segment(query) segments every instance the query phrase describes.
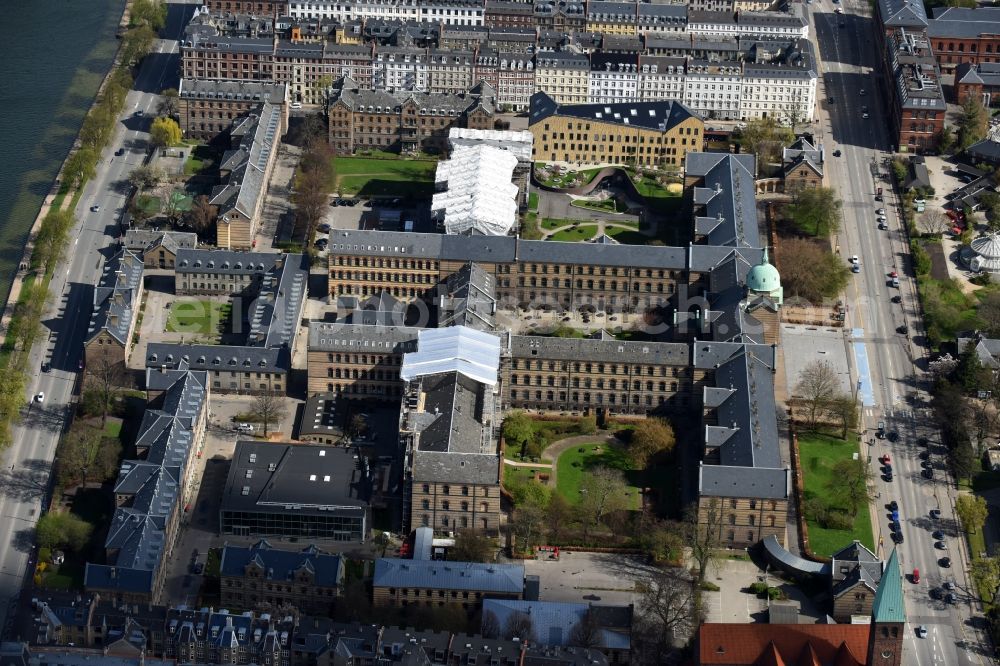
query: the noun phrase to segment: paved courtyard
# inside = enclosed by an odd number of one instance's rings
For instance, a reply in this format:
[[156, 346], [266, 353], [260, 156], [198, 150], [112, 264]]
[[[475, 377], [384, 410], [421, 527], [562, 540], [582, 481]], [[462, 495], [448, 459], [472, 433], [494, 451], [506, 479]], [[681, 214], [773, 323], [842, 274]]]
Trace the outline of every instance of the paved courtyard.
[[841, 381], [841, 390], [849, 393], [853, 390], [848, 359], [847, 335], [850, 331], [846, 329], [787, 324], [781, 324], [781, 344], [785, 365], [786, 380], [790, 393], [794, 392], [804, 368], [810, 363], [819, 360], [829, 363]]

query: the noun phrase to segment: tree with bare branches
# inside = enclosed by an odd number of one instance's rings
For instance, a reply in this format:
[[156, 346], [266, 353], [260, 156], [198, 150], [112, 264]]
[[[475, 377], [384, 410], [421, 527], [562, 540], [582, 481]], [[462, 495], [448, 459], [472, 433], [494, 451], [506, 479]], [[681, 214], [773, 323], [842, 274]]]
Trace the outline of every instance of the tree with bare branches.
[[202, 233], [208, 230], [215, 224], [218, 213], [218, 207], [211, 204], [209, 198], [204, 195], [200, 195], [194, 199], [190, 210], [185, 217], [187, 223], [198, 233]]
[[926, 211], [917, 218], [917, 225], [920, 232], [926, 235], [940, 235], [946, 232], [951, 226], [950, 221], [946, 214], [939, 210], [931, 209]]
[[817, 360], [809, 363], [803, 369], [798, 383], [795, 389], [795, 396], [801, 400], [805, 407], [807, 414], [807, 420], [810, 427], [815, 427], [820, 417], [829, 407], [833, 399], [837, 396], [839, 383], [836, 373], [830, 364], [824, 361]]
[[273, 391], [265, 391], [255, 395], [252, 405], [251, 411], [254, 416], [262, 425], [264, 438], [268, 436], [269, 427], [275, 425], [284, 415], [285, 411], [283, 401], [283, 397], [280, 393]]
[[113, 360], [109, 358], [99, 358], [87, 364], [85, 381], [86, 389], [93, 391], [98, 398], [102, 419], [102, 428], [106, 423], [108, 414], [112, 408], [118, 393], [124, 385], [126, 377], [124, 366], [122, 362]]
[[698, 581], [694, 579], [682, 568], [670, 568], [655, 573], [642, 581], [642, 594], [638, 606], [640, 621], [648, 634], [657, 637], [661, 654], [668, 652], [673, 645], [686, 642], [700, 622], [698, 607]]
[[689, 505], [685, 513], [685, 522], [687, 542], [696, 565], [697, 581], [698, 585], [705, 580], [709, 567], [718, 561], [721, 542], [721, 532], [723, 517], [723, 508], [719, 498], [703, 497], [700, 501], [704, 504], [700, 507], [696, 502]]
[[602, 628], [595, 613], [592, 608], [588, 608], [584, 613], [582, 618], [573, 626], [570, 636], [570, 644], [574, 646], [585, 648], [598, 648], [602, 646]]

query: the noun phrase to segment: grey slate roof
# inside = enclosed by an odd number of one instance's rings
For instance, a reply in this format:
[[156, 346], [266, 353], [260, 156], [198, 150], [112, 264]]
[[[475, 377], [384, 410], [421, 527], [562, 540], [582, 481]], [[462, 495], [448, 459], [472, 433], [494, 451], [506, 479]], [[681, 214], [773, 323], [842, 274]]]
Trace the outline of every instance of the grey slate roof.
[[439, 317], [438, 326], [462, 325], [484, 331], [492, 332], [496, 329], [495, 315], [497, 304], [494, 276], [474, 263], [470, 262], [448, 278], [445, 285], [446, 292], [441, 295], [438, 309]]
[[222, 498], [222, 511], [287, 513], [293, 511], [301, 513], [319, 513], [350, 516], [366, 515], [371, 489], [371, 482], [357, 463], [355, 450], [345, 447], [287, 444], [270, 442], [238, 441], [236, 446]]
[[488, 263], [511, 263], [516, 260], [585, 265], [633, 266], [680, 270], [686, 266], [686, 253], [685, 248], [630, 245], [604, 245], [551, 241], [529, 241], [507, 236], [471, 236], [404, 232], [360, 230], [338, 230], [330, 235], [329, 253], [334, 254], [368, 256], [428, 258], [450, 261], [468, 261]]
[[299, 438], [304, 438], [310, 436], [339, 437], [343, 434], [337, 410], [337, 397], [335, 393], [329, 392], [308, 396], [303, 411], [302, 418], [299, 424]]
[[993, 369], [1000, 369], [1000, 339], [993, 339], [980, 336], [970, 338], [966, 337], [961, 337], [957, 339], [957, 348], [959, 353], [963, 353], [970, 344], [974, 345], [974, 350], [981, 364], [985, 367]]
[[161, 565], [161, 558], [169, 546], [166, 542], [169, 522], [180, 509], [176, 506], [181, 499], [182, 482], [194, 448], [196, 423], [207, 406], [207, 373], [187, 371], [169, 373], [174, 380], [160, 399], [159, 407], [146, 409], [136, 442], [137, 449], [147, 451], [144, 460], [123, 460], [115, 487], [115, 494], [130, 497], [129, 501], [115, 510], [105, 542], [105, 550], [114, 553], [114, 561], [107, 567], [87, 565], [85, 584], [88, 588], [102, 588], [112, 585], [119, 589], [151, 593], [154, 573]]
[[783, 169], [786, 175], [795, 169], [801, 164], [805, 164], [821, 176], [823, 175], [823, 154], [822, 147], [818, 148], [814, 146], [804, 137], [799, 137], [796, 141], [782, 151], [783, 157]]
[[178, 87], [178, 97], [188, 99], [211, 100], [227, 100], [231, 101], [240, 100], [251, 102], [269, 102], [273, 104], [284, 104], [286, 97], [286, 84], [261, 81], [216, 80], [202, 79], [182, 78]]
[[415, 350], [419, 328], [400, 326], [371, 326], [360, 324], [350, 324], [309, 321], [308, 350], [313, 351], [340, 352], [347, 351], [369, 351], [379, 353], [394, 353], [399, 354]]
[[699, 469], [699, 494], [705, 496], [730, 498], [787, 499], [790, 494], [791, 474], [788, 468], [759, 468], [702, 464]]
[[124, 247], [106, 262], [94, 290], [93, 308], [86, 338], [88, 342], [104, 330], [126, 347], [129, 343], [128, 333], [134, 314], [134, 309], [139, 307], [140, 303], [144, 270], [143, 261], [138, 254]]
[[714, 218], [717, 222], [709, 229], [703, 229], [706, 239], [706, 245], [715, 246], [760, 248], [760, 232], [757, 218], [754, 155], [696, 153], [687, 155], [686, 177], [696, 176], [704, 178], [704, 187], [694, 187], [694, 204], [704, 206], [704, 218]]
[[933, 10], [933, 18], [927, 24], [927, 35], [934, 38], [974, 38], [983, 35], [994, 35], [998, 33], [997, 26], [1000, 22], [1000, 8], [994, 7], [977, 7], [973, 8], [957, 7], [944, 7]]
[[482, 106], [490, 113], [495, 112], [495, 101], [490, 87], [485, 85], [486, 95], [467, 93], [459, 94], [447, 93], [403, 91], [391, 93], [384, 90], [362, 89], [351, 77], [345, 76], [337, 80], [331, 89], [327, 105], [331, 107], [339, 103], [354, 111], [360, 112], [369, 107], [373, 107], [372, 112], [379, 107], [391, 111], [412, 100], [420, 109], [436, 109], [440, 115], [458, 115], [470, 112], [478, 106]]
[[610, 104], [583, 104], [561, 105], [543, 92], [537, 92], [532, 95], [530, 102], [529, 125], [533, 125], [553, 116], [561, 116], [589, 120], [595, 120], [620, 125], [629, 125], [663, 132], [668, 131], [687, 119], [700, 116], [683, 104], [674, 100]]
[[974, 158], [984, 160], [988, 160], [995, 163], [1000, 161], [1000, 142], [988, 138], [974, 144], [967, 149], [966, 153]]
[[533, 358], [574, 361], [638, 364], [659, 364], [678, 367], [688, 367], [690, 360], [689, 344], [679, 343], [617, 340], [612, 337], [608, 339], [580, 339], [539, 336], [511, 335], [509, 339], [510, 354], [515, 358]]
[[928, 18], [922, 0], [878, 0], [878, 13], [884, 25], [891, 27], [920, 28], [928, 26]]
[[251, 346], [270, 348], [281, 347], [291, 347], [299, 324], [307, 295], [309, 270], [307, 256], [299, 254], [284, 255], [284, 260], [280, 268], [264, 277], [259, 293], [249, 314], [250, 326], [247, 343]]
[[[278, 253], [244, 252], [219, 249], [202, 249], [182, 248], [177, 252], [175, 272], [182, 274], [197, 273], [223, 275], [234, 275], [249, 276], [260, 275], [274, 270], [285, 255]], [[289, 255], [288, 259], [292, 259], [302, 255]]]
[[227, 181], [212, 192], [211, 203], [218, 206], [220, 219], [234, 209], [249, 218], [253, 219], [263, 197], [266, 185], [264, 176], [277, 144], [281, 118], [281, 109], [276, 105], [264, 102], [253, 114], [236, 120], [230, 133], [232, 138], [243, 136], [237, 148], [226, 153], [222, 159], [222, 168], [230, 171]]
[[139, 229], [129, 229], [125, 235], [124, 243], [127, 249], [145, 254], [152, 251], [161, 246], [176, 255], [181, 248], [193, 248], [197, 246], [197, 234], [188, 232], [162, 231]]
[[287, 373], [290, 368], [290, 351], [286, 348], [267, 348], [244, 346], [175, 344], [168, 343], [151, 343], [147, 346], [146, 359], [146, 368], [165, 368], [172, 369], [186, 366], [193, 370], [202, 370], [274, 373]]
[[508, 564], [407, 560], [392, 558], [381, 558], [376, 560], [373, 581], [374, 587], [401, 587], [425, 589], [460, 590], [491, 592], [499, 594], [514, 595], [523, 593], [524, 583], [524, 565]]
[[417, 402], [421, 407], [403, 408], [401, 430], [413, 433], [415, 444], [412, 453], [412, 473], [414, 482], [446, 482], [484, 484], [498, 483], [500, 460], [494, 427], [498, 426], [494, 390], [456, 371], [419, 377], [407, 386], [423, 398]]
[[273, 581], [289, 581], [294, 579], [296, 573], [306, 567], [314, 576], [314, 584], [321, 587], [338, 587], [343, 583], [344, 569], [343, 559], [338, 555], [328, 554], [311, 545], [299, 551], [275, 549], [264, 539], [249, 547], [243, 547], [226, 545], [222, 550], [220, 561], [220, 577], [243, 577], [248, 566], [254, 563], [265, 571], [264, 580]]

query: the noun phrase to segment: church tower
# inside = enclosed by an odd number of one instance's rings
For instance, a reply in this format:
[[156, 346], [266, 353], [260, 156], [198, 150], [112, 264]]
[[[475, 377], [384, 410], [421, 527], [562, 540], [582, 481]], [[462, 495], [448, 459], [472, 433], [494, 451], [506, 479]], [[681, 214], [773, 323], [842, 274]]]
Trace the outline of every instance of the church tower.
[[873, 604], [867, 659], [867, 666], [900, 666], [903, 646], [904, 627], [906, 622], [902, 584], [902, 578], [895, 548], [894, 548], [884, 569]]

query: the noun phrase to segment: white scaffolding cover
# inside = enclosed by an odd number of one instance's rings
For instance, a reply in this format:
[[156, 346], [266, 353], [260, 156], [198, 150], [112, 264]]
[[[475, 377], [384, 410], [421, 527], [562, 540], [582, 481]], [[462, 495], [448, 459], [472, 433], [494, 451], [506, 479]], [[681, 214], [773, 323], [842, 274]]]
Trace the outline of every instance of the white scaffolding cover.
[[410, 381], [418, 377], [456, 371], [478, 382], [492, 387], [497, 383], [500, 353], [500, 337], [463, 326], [451, 326], [446, 328], [421, 330], [418, 334], [417, 351], [404, 354], [400, 376], [405, 381]]
[[483, 144], [474, 146], [460, 145], [455, 147], [449, 160], [438, 163], [436, 174], [436, 184], [447, 184], [447, 190], [433, 195], [432, 210], [436, 215], [443, 211], [445, 232], [449, 234], [460, 234], [472, 231], [485, 235], [507, 235], [516, 224], [518, 187], [511, 182], [514, 169], [519, 161], [510, 152]]

